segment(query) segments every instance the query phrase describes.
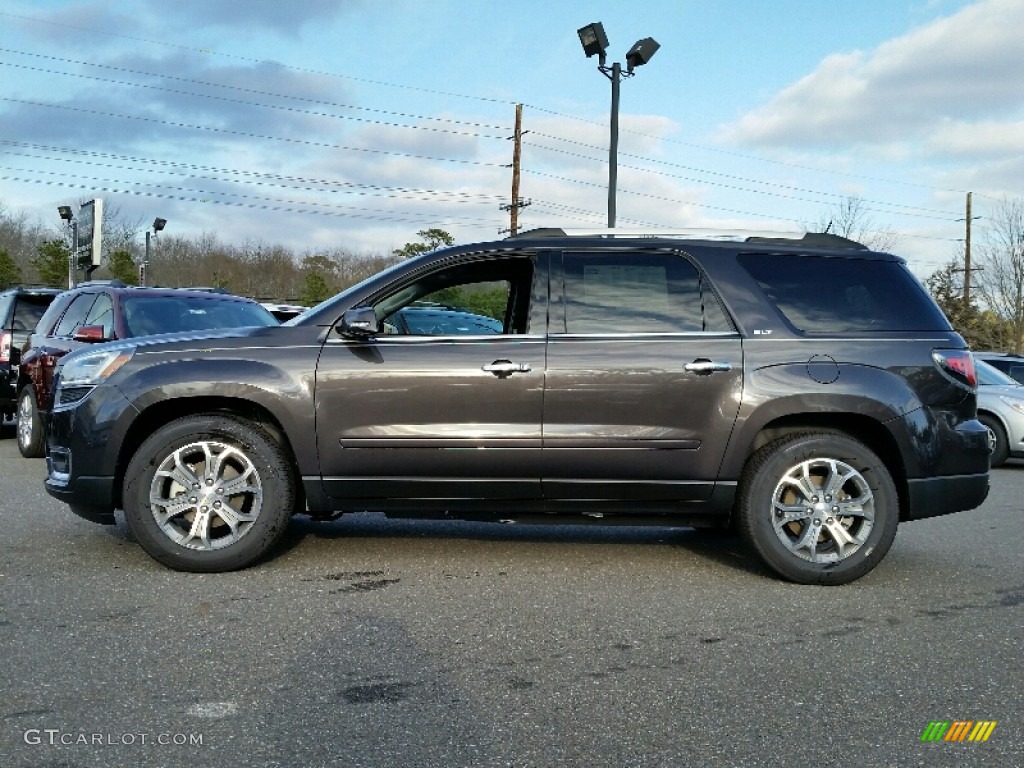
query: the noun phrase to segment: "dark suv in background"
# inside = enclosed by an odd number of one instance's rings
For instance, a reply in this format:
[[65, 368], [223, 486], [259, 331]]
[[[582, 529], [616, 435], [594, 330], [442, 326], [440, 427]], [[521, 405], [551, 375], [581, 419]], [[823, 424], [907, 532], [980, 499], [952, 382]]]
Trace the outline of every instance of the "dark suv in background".
[[0, 420], [5, 420], [13, 417], [16, 409], [18, 374], [21, 348], [50, 304], [60, 293], [59, 289], [35, 287], [15, 287], [0, 291]]
[[200, 331], [240, 326], [265, 326], [277, 324], [275, 318], [257, 302], [220, 291], [194, 291], [185, 289], [129, 287], [118, 281], [93, 281], [64, 292], [50, 305], [25, 343], [20, 356], [20, 370], [17, 381], [18, 447], [24, 457], [42, 457], [45, 453], [45, 414], [49, 409], [54, 366], [62, 356], [81, 347], [114, 340], [157, 334]]
[[[890, 549], [898, 523], [975, 508], [988, 493], [989, 433], [976, 419], [976, 377], [969, 349], [901, 259], [831, 235], [706, 239], [609, 233], [575, 237], [556, 230], [437, 251], [399, 263], [281, 326], [128, 340], [74, 353], [60, 361], [45, 488], [83, 518], [111, 524], [118, 508], [146, 552], [173, 569], [219, 572], [252, 564], [271, 550], [295, 512], [327, 520], [345, 512], [369, 510], [399, 516], [468, 518], [506, 522], [581, 522], [734, 527], [770, 568], [793, 582], [832, 584], [848, 583], [870, 571]], [[501, 329], [429, 326], [404, 333], [394, 317], [417, 303], [484, 308]]]

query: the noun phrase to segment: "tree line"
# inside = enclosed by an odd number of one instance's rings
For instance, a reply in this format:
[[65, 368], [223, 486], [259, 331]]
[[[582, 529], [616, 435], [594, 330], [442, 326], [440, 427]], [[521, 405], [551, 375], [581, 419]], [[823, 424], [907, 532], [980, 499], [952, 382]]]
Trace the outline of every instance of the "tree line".
[[[283, 246], [262, 243], [226, 244], [212, 234], [189, 237], [162, 234], [152, 239], [146, 284], [152, 286], [180, 287], [199, 286], [223, 288], [233, 293], [265, 301], [313, 305], [407, 257], [453, 241], [443, 230], [424, 230], [417, 234], [422, 238], [391, 252], [361, 253], [340, 247], [297, 253]], [[70, 251], [70, 233], [31, 221], [27, 213], [14, 214], [0, 201], [0, 289], [17, 284], [67, 287]], [[126, 222], [114, 206], [105, 210], [103, 264], [92, 273], [92, 279], [117, 279], [130, 286], [139, 284], [139, 265], [144, 261], [144, 227], [141, 222]]]

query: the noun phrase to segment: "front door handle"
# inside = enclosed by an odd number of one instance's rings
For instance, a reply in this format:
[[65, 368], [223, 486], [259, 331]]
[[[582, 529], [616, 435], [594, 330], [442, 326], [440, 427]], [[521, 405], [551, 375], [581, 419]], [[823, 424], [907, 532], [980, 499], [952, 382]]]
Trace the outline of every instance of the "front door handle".
[[493, 373], [501, 379], [515, 373], [529, 372], [533, 369], [529, 363], [517, 363], [507, 360], [497, 360], [490, 364], [482, 365], [482, 371]]
[[684, 365], [684, 370], [690, 373], [694, 373], [698, 375], [709, 375], [716, 372], [727, 372], [732, 370], [731, 363], [723, 363], [717, 362], [704, 358], [699, 358], [688, 364]]

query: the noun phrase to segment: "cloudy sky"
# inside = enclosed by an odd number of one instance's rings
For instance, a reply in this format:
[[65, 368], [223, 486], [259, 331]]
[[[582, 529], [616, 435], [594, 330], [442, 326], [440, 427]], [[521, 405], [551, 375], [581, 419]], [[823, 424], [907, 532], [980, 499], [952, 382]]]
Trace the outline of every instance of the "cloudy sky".
[[500, 207], [510, 199], [515, 104], [523, 104], [522, 226], [602, 227], [606, 224], [610, 83], [581, 49], [576, 28], [601, 20], [610, 41], [608, 63], [621, 62], [635, 40], [654, 36], [661, 50], [621, 86], [618, 226], [651, 230], [692, 228], [801, 229], [848, 196], [861, 197], [874, 227], [898, 234], [896, 250], [923, 276], [951, 259], [961, 244], [966, 193], [973, 192], [976, 234], [983, 237], [984, 217], [1006, 197], [1024, 197], [1024, 0], [861, 0], [857, 3], [658, 0], [572, 4], [533, 0], [314, 0], [278, 2], [7, 0], [0, 13], [0, 205], [57, 226], [56, 206], [100, 196], [129, 220], [168, 219], [167, 234], [214, 234], [224, 242], [282, 243], [301, 253], [325, 246], [372, 253], [399, 247], [427, 227], [443, 227], [460, 242], [497, 238], [510, 221]]

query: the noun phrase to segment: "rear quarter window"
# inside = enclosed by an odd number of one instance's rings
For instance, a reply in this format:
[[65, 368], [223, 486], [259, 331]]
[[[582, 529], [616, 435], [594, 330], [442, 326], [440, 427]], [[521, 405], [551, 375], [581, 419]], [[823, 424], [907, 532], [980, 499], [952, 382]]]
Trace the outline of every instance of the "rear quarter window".
[[53, 300], [53, 296], [26, 295], [18, 298], [12, 320], [12, 327], [17, 330], [33, 331]]
[[922, 286], [902, 262], [847, 257], [787, 254], [741, 254], [737, 259], [794, 328], [807, 333], [834, 333], [896, 331], [949, 331], [950, 326], [944, 315]]

